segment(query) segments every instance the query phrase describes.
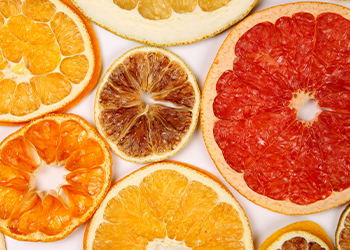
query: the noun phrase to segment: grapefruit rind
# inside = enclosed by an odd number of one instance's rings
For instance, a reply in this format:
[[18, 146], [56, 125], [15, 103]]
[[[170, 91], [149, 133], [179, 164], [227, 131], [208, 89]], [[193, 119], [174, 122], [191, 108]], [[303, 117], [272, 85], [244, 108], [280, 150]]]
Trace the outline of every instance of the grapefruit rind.
[[[9, 113], [8, 114], [0, 115], [0, 125], [9, 126], [13, 126], [25, 124], [31, 120], [52, 112], [64, 112], [78, 104], [97, 84], [101, 69], [101, 62], [99, 46], [96, 36], [91, 25], [82, 14], [78, 12], [74, 5], [68, 0], [49, 0], [55, 4], [58, 10], [63, 12], [71, 18], [78, 27], [84, 41], [84, 46], [85, 50], [81, 54], [85, 55], [89, 61], [89, 68], [83, 81], [78, 84], [72, 84], [72, 89], [69, 95], [56, 103], [49, 105], [41, 104], [40, 108], [32, 113], [22, 116], [15, 116]], [[56, 68], [54, 72], [58, 71]]]
[[137, 8], [130, 11], [125, 11], [120, 8], [110, 0], [96, 1], [72, 0], [73, 3], [89, 20], [103, 28], [123, 38], [154, 46], [173, 46], [184, 45], [194, 43], [216, 35], [230, 27], [244, 18], [253, 8], [257, 4], [258, 0], [233, 0], [225, 6], [213, 12], [203, 12], [198, 5], [193, 12], [184, 14], [178, 14], [173, 11], [172, 15], [169, 19], [161, 20], [150, 20], [142, 17], [138, 12]]
[[170, 169], [178, 172], [184, 175], [191, 180], [196, 180], [213, 188], [218, 195], [219, 201], [223, 201], [233, 206], [234, 209], [239, 213], [244, 229], [244, 235], [242, 240], [245, 245], [245, 249], [250, 250], [254, 249], [251, 230], [248, 218], [242, 207], [224, 184], [213, 175], [203, 170], [188, 164], [174, 161], [164, 161], [147, 165], [126, 176], [113, 185], [103, 201], [88, 224], [84, 236], [84, 250], [91, 250], [95, 236], [95, 233], [100, 223], [104, 221], [103, 214], [109, 201], [119, 193], [119, 191], [128, 186], [133, 185], [137, 185], [142, 181], [144, 177], [158, 170]]
[[222, 73], [233, 68], [233, 62], [236, 57], [234, 51], [235, 45], [239, 39], [244, 33], [257, 24], [263, 22], [274, 22], [282, 16], [291, 16], [295, 13], [300, 12], [307, 12], [316, 16], [325, 12], [331, 12], [340, 14], [345, 18], [350, 19], [350, 11], [345, 7], [339, 5], [327, 3], [303, 2], [275, 6], [256, 13], [248, 17], [237, 25], [229, 34], [220, 48], [214, 61], [210, 69], [204, 84], [201, 103], [201, 125], [204, 141], [208, 151], [217, 168], [227, 182], [246, 198], [264, 208], [287, 215], [297, 215], [310, 214], [324, 211], [345, 203], [350, 199], [350, 190], [349, 188], [341, 192], [333, 192], [332, 195], [325, 199], [308, 205], [298, 205], [286, 200], [282, 201], [278, 201], [259, 194], [249, 188], [243, 178], [243, 174], [235, 172], [226, 162], [224, 158], [221, 150], [216, 143], [213, 134], [213, 129], [215, 122], [220, 120], [214, 114], [212, 106], [215, 98], [217, 94], [216, 89], [216, 83]]
[[[118, 156], [124, 160], [131, 162], [138, 163], [145, 163], [165, 160], [166, 159], [174, 155], [182, 149], [186, 144], [192, 135], [197, 125], [200, 107], [200, 91], [194, 75], [190, 69], [184, 61], [179, 57], [170, 51], [168, 50], [151, 46], [140, 46], [132, 49], [126, 52], [115, 61], [108, 69], [101, 80], [97, 88], [94, 107], [94, 121], [97, 129], [101, 135], [103, 135], [106, 140], [109, 144], [112, 151]], [[111, 139], [110, 140], [106, 134], [105, 136], [102, 129], [102, 125], [99, 120], [99, 116], [101, 112], [102, 108], [99, 102], [99, 97], [104, 86], [107, 82], [108, 77], [118, 64], [122, 63], [125, 59], [135, 53], [140, 52], [149, 52], [154, 51], [161, 52], [168, 56], [171, 61], [175, 61], [179, 63], [186, 72], [188, 76], [188, 82], [190, 82], [195, 92], [195, 102], [193, 106], [192, 113], [192, 119], [190, 127], [188, 131], [182, 139], [181, 143], [174, 149], [164, 154], [158, 155], [154, 154], [146, 157], [138, 158], [130, 156], [118, 149]]]
[[343, 211], [340, 217], [337, 227], [335, 237], [336, 248], [339, 250], [342, 250], [342, 247], [340, 245], [340, 235], [342, 231], [345, 227], [345, 222], [346, 218], [348, 215], [350, 211], [350, 204], [346, 206], [346, 207]]
[[[52, 113], [41, 118], [36, 119], [31, 122], [14, 133], [10, 135], [3, 140], [0, 145], [0, 153], [5, 144], [11, 140], [23, 135], [31, 126], [44, 120], [52, 120], [60, 123], [67, 120], [73, 120], [79, 123], [87, 132], [88, 138], [92, 138], [97, 141], [102, 148], [103, 152], [105, 156], [105, 162], [101, 165], [105, 172], [105, 181], [102, 188], [100, 193], [93, 200], [93, 204], [87, 212], [81, 217], [74, 217], [69, 225], [62, 232], [57, 235], [47, 235], [39, 231], [28, 235], [19, 235], [11, 232], [7, 225], [7, 220], [0, 220], [0, 231], [6, 235], [14, 239], [22, 241], [43, 242], [50, 242], [57, 241], [63, 239], [73, 232], [75, 229], [85, 222], [92, 216], [107, 193], [111, 184], [112, 170], [113, 161], [107, 144], [101, 136], [97, 132], [94, 127], [78, 115], [72, 114], [56, 114]], [[62, 183], [63, 186], [66, 183]]]

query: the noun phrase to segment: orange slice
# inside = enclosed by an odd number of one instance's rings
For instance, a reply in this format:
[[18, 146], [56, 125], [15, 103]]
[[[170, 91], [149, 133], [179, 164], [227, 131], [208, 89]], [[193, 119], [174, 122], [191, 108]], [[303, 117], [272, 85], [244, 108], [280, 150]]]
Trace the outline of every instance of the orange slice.
[[185, 1], [181, 0], [104, 0], [93, 0], [88, 2], [83, 0], [71, 0], [88, 19], [100, 26], [124, 38], [133, 40], [151, 45], [162, 46], [173, 46], [193, 43], [215, 35], [221, 32], [231, 26], [245, 17], [256, 4], [259, 0], [189, 0]]
[[[346, 59], [350, 54], [348, 39], [342, 36], [344, 27], [350, 28], [350, 10], [334, 4], [305, 2], [283, 5], [270, 8], [250, 16], [233, 29], [221, 47], [206, 79], [204, 86], [201, 111], [201, 122], [204, 140], [211, 157], [224, 178], [243, 195], [254, 203], [274, 211], [286, 214], [308, 214], [323, 211], [344, 203], [349, 200], [350, 189], [349, 166], [350, 139], [348, 133], [350, 113], [348, 70], [349, 65]], [[304, 120], [299, 113], [305, 103], [313, 103], [317, 109], [313, 118]]]
[[[108, 142], [113, 152], [123, 159], [132, 162], [151, 162], [163, 160], [177, 153], [187, 142], [191, 136], [196, 126], [199, 112], [200, 92], [194, 76], [188, 67], [179, 57], [167, 50], [154, 47], [138, 47], [127, 52], [116, 60], [110, 67], [99, 84], [95, 101], [95, 123], [98, 130]], [[148, 93], [155, 103], [145, 103], [141, 98]]]
[[[106, 143], [89, 123], [80, 117], [72, 114], [51, 114], [42, 118], [36, 119], [16, 132], [8, 136], [0, 145], [0, 230], [5, 234], [17, 240], [50, 242], [63, 239], [79, 226], [90, 218], [105, 196], [111, 184], [112, 160]], [[36, 186], [35, 176], [40, 171], [41, 166], [65, 168], [69, 173], [63, 179], [58, 187], [49, 191], [39, 190]]]
[[340, 218], [338, 224], [335, 237], [336, 247], [339, 250], [346, 250], [350, 249], [350, 216], [349, 212], [350, 210], [350, 206], [348, 205], [344, 210], [342, 213]]
[[192, 249], [199, 250], [240, 249], [253, 250], [252, 237], [248, 219], [243, 209], [225, 186], [214, 176], [202, 170], [183, 163], [170, 161], [151, 164], [136, 171], [116, 183], [112, 188], [86, 228], [84, 240], [84, 250], [103, 249], [137, 249], [141, 250], [170, 249]]
[[92, 89], [97, 83], [101, 67], [101, 62], [98, 41], [90, 24], [78, 10], [67, 0], [10, 0], [0, 3], [0, 19], [4, 20], [0, 28], [0, 72], [3, 77], [0, 83], [0, 125], [17, 125], [52, 112], [64, 112], [79, 103]]
[[265, 240], [258, 250], [280, 250], [293, 249], [324, 250], [335, 250], [333, 245], [331, 241], [325, 231], [317, 224], [311, 221], [301, 221], [289, 225], [277, 231]]

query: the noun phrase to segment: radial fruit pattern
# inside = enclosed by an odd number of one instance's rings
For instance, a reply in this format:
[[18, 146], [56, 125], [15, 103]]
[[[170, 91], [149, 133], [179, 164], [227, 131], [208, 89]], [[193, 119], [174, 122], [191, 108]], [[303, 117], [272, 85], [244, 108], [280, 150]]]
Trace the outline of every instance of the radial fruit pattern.
[[[289, 16], [282, 16], [275, 22], [262, 22], [255, 25], [240, 37], [235, 46], [236, 57], [233, 63], [233, 69], [225, 71], [218, 80], [216, 86], [217, 95], [213, 103], [213, 111], [218, 120], [214, 125], [213, 132], [216, 143], [220, 148], [227, 163], [234, 171], [241, 173], [248, 187], [257, 193], [275, 200], [286, 200], [299, 205], [308, 205], [327, 198], [334, 192], [340, 192], [350, 187], [350, 83], [349, 79], [350, 67], [349, 59], [350, 53], [350, 21], [335, 13], [323, 13], [316, 15], [305, 12], [299, 12]], [[297, 112], [300, 106], [309, 100], [317, 100], [320, 111], [312, 121], [303, 121], [297, 118]]]

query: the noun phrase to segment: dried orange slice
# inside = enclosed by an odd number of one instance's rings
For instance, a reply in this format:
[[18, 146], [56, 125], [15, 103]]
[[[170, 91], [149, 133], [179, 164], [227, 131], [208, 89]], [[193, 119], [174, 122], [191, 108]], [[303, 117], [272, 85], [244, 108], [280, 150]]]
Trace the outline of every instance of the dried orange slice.
[[334, 246], [326, 233], [319, 225], [311, 221], [301, 221], [289, 225], [277, 231], [265, 240], [258, 250], [281, 250], [294, 249], [317, 250], [334, 250]]
[[171, 161], [150, 164], [136, 171], [119, 181], [113, 186], [89, 223], [85, 232], [84, 243], [84, 250], [103, 249], [137, 249], [141, 250], [168, 249], [192, 249], [199, 250], [240, 249], [253, 250], [253, 245], [251, 231], [248, 219], [243, 209], [225, 186], [214, 176], [202, 170], [186, 164]]
[[97, 83], [101, 67], [99, 47], [96, 37], [91, 25], [77, 9], [67, 0], [9, 0], [0, 3], [0, 20], [2, 20], [0, 27], [0, 125], [17, 125], [51, 112], [63, 112], [73, 107], [92, 90]]
[[[27, 241], [41, 241], [46, 242], [59, 240], [64, 238], [80, 225], [90, 218], [105, 196], [110, 186], [112, 169], [112, 160], [106, 143], [90, 124], [80, 117], [72, 114], [51, 114], [42, 118], [36, 119], [16, 132], [8, 136], [0, 145], [0, 230], [5, 234], [15, 239]], [[43, 167], [55, 168], [64, 168], [68, 173], [63, 179], [58, 187], [49, 191], [37, 189], [35, 178]]]
[[[187, 142], [195, 129], [199, 114], [200, 92], [194, 76], [188, 67], [179, 57], [167, 50], [154, 47], [145, 46], [132, 49], [117, 59], [110, 67], [99, 84], [95, 100], [95, 123], [98, 130], [108, 142], [113, 152], [123, 159], [132, 162], [151, 162], [163, 160], [177, 153]], [[148, 93], [155, 103], [145, 103], [141, 98]]]
[[[350, 87], [347, 75], [349, 64], [346, 58], [350, 57], [349, 41], [344, 35], [343, 29], [350, 29], [350, 10], [334, 4], [305, 2], [283, 5], [270, 8], [249, 17], [239, 24], [229, 35], [222, 46], [210, 70], [204, 86], [201, 115], [203, 136], [208, 150], [217, 167], [227, 181], [247, 198], [261, 206], [277, 212], [288, 214], [308, 214], [323, 211], [344, 203], [349, 200], [350, 188], [350, 143], [348, 131], [350, 116]], [[304, 118], [300, 116], [304, 104], [315, 105], [314, 117]]]
[[71, 0], [88, 19], [100, 26], [124, 38], [133, 40], [151, 45], [164, 46], [173, 46], [193, 43], [215, 35], [221, 32], [231, 26], [245, 17], [256, 4], [259, 0], [188, 0], [186, 1], [180, 0], [92, 0], [88, 1], [82, 0]]
[[350, 215], [349, 213], [350, 209], [350, 205], [348, 205], [344, 210], [342, 213], [340, 218], [338, 224], [335, 237], [336, 247], [339, 250], [349, 250], [350, 248]]

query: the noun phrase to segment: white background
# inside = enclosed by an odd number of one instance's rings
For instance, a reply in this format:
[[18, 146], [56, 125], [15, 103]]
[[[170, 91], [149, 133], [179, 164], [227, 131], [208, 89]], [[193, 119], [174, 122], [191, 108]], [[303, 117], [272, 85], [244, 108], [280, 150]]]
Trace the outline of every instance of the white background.
[[[203, 169], [217, 176], [231, 191], [246, 211], [251, 225], [254, 241], [255, 250], [257, 249], [268, 236], [277, 230], [291, 223], [304, 220], [311, 220], [323, 227], [333, 242], [334, 243], [337, 224], [341, 213], [345, 205], [320, 213], [312, 215], [298, 216], [288, 216], [269, 211], [254, 204], [242, 196], [226, 183], [217, 170], [210, 157], [203, 141], [199, 123], [192, 137], [184, 148], [176, 155], [169, 159], [188, 163]], [[231, 28], [226, 31], [216, 36], [191, 45], [167, 48], [180, 56], [189, 66], [196, 77], [201, 90], [202, 90], [206, 76], [218, 50], [231, 29]], [[123, 39], [93, 24], [100, 45], [102, 61], [102, 76], [109, 66], [115, 60], [126, 51], [141, 44]], [[40, 250], [44, 249], [57, 250], [79, 250], [83, 249], [83, 236], [85, 228], [85, 223], [65, 239], [57, 242], [49, 243], [38, 243], [22, 242], [6, 237], [7, 249], [12, 250]], [[93, 124], [93, 107], [96, 88], [78, 105], [69, 111], [85, 118], [89, 123]], [[112, 153], [114, 163], [113, 168], [113, 177], [112, 184], [124, 176], [141, 167], [144, 164], [135, 164], [123, 161]], [[272, 6], [298, 1], [278, 0], [261, 0], [252, 11], [253, 13]], [[13, 132], [20, 127], [0, 127], [0, 141]], [[50, 183], [54, 189], [59, 183], [55, 184], [56, 179], [55, 174], [51, 174], [43, 185]], [[350, 8], [350, 2], [328, 0], [319, 2], [327, 2], [340, 4]]]

